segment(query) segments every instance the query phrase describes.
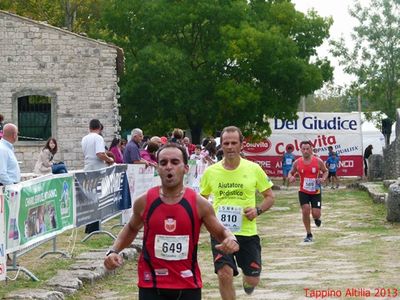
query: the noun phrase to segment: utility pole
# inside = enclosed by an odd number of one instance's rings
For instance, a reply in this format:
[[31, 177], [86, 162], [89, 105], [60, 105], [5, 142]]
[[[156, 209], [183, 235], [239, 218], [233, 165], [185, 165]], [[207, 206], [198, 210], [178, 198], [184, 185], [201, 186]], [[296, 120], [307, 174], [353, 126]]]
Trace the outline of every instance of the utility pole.
[[364, 167], [365, 169], [364, 162], [364, 156], [363, 137], [362, 126], [362, 122], [361, 101], [361, 97], [359, 93], [357, 97], [358, 105], [358, 109], [360, 124], [360, 129], [359, 127], [361, 139], [361, 150], [360, 148], [362, 160], [363, 161], [362, 172], [361, 178], [365, 177], [364, 176]]

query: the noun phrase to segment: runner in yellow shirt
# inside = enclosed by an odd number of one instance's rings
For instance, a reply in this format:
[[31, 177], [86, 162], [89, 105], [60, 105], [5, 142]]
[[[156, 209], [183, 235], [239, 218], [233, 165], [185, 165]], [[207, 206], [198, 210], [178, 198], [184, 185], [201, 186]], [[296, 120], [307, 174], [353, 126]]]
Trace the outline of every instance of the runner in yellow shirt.
[[[238, 276], [238, 266], [243, 270], [243, 286], [246, 293], [251, 294], [259, 282], [262, 267], [261, 258], [261, 248], [260, 239], [257, 233], [256, 218], [271, 207], [274, 202], [274, 196], [271, 188], [273, 184], [260, 166], [241, 157], [240, 153], [243, 142], [243, 136], [239, 128], [230, 126], [223, 129], [221, 136], [221, 145], [224, 155], [224, 159], [206, 169], [200, 184], [200, 193], [206, 197], [213, 193], [213, 206], [219, 220], [235, 234], [240, 246], [239, 252], [229, 255], [224, 254], [215, 249], [216, 241], [211, 237], [215, 271], [218, 276], [220, 292], [222, 299], [236, 299], [233, 283], [233, 276]], [[263, 196], [264, 200], [257, 207], [255, 196], [257, 189]]]

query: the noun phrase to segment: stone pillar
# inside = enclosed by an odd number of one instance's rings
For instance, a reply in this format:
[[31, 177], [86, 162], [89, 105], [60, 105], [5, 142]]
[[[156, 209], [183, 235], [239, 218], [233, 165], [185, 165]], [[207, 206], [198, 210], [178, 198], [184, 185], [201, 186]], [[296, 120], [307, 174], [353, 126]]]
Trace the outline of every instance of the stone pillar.
[[383, 155], [373, 154], [368, 159], [368, 181], [374, 181], [383, 180], [383, 174], [384, 166]]
[[388, 196], [386, 203], [387, 213], [387, 221], [392, 222], [400, 222], [400, 178], [399, 178], [396, 183], [390, 184]]

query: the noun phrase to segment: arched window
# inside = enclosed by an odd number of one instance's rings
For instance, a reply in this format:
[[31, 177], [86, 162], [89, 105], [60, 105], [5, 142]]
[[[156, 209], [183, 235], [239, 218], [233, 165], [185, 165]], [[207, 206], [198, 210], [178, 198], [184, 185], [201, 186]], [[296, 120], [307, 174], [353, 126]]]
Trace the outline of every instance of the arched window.
[[19, 136], [19, 140], [32, 141], [37, 141], [46, 140], [52, 135], [51, 108], [51, 98], [49, 97], [37, 95], [30, 95], [28, 96], [23, 96], [18, 98], [18, 126], [20, 134]]

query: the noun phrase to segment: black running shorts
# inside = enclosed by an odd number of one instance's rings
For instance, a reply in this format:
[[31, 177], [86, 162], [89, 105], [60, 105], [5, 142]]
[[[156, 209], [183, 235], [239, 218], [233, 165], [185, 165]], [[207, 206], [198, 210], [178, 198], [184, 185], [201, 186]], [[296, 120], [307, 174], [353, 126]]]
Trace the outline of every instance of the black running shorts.
[[335, 177], [336, 177], [336, 171], [334, 172], [329, 172], [328, 174], [328, 178]]
[[254, 277], [259, 277], [261, 272], [262, 267], [261, 258], [261, 250], [260, 239], [258, 235], [252, 236], [236, 236], [239, 243], [240, 250], [233, 254], [225, 254], [215, 249], [215, 245], [220, 244], [211, 236], [211, 243], [214, 262], [215, 273], [225, 265], [229, 265], [233, 270], [235, 277], [239, 274], [238, 270], [238, 266], [241, 268], [244, 275]]
[[193, 289], [168, 289], [146, 288], [139, 288], [139, 300], [166, 300], [166, 299], [170, 300], [174, 300], [178, 299], [183, 300], [201, 300], [201, 288]]
[[301, 206], [305, 204], [311, 204], [311, 207], [314, 208], [321, 209], [322, 202], [321, 199], [321, 194], [309, 194], [299, 191], [298, 196], [299, 194], [299, 201]]

